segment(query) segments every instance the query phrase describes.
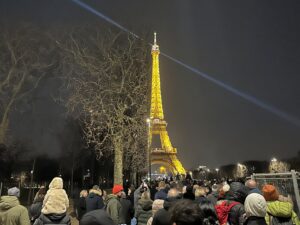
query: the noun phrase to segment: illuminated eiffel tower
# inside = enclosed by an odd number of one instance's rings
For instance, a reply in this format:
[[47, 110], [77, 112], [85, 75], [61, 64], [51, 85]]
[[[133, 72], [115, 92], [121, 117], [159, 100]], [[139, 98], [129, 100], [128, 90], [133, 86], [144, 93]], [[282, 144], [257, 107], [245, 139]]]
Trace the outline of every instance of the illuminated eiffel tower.
[[[174, 174], [185, 174], [185, 170], [181, 163], [177, 157], [177, 149], [172, 146], [167, 130], [167, 123], [164, 119], [163, 109], [162, 102], [160, 81], [159, 62], [159, 56], [160, 52], [156, 40], [156, 33], [154, 33], [154, 42], [151, 53], [152, 55], [152, 78], [151, 101], [150, 117], [149, 126], [149, 150], [151, 154], [150, 159], [152, 165], [156, 164], [164, 166], [166, 169]], [[151, 145], [154, 135], [159, 135], [160, 143], [160, 148], [153, 148]]]

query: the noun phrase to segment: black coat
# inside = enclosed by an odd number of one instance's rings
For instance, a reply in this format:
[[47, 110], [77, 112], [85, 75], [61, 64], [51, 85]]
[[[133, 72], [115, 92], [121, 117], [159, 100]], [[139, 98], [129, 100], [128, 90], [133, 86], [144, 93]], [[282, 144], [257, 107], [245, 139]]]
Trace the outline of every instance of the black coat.
[[267, 225], [267, 224], [264, 217], [258, 217], [253, 216], [249, 217], [245, 222], [244, 225]]
[[34, 222], [34, 225], [42, 225], [46, 224], [61, 225], [71, 225], [70, 217], [68, 215], [64, 214], [51, 214], [47, 215], [41, 214], [39, 218]]
[[230, 224], [233, 225], [243, 225], [246, 219], [245, 214], [244, 206], [240, 203], [232, 207], [229, 213], [228, 218]]
[[167, 198], [164, 202], [163, 208], [158, 210], [155, 214], [153, 218], [152, 225], [171, 225], [173, 224], [171, 220], [171, 214], [169, 211], [169, 210], [178, 200], [178, 198]]
[[86, 213], [81, 219], [79, 224], [82, 225], [115, 225], [113, 221], [110, 217], [105, 210], [101, 209], [97, 210], [96, 210]]
[[86, 197], [85, 202], [86, 200], [86, 212], [90, 212], [90, 211], [98, 209], [102, 209], [104, 206], [103, 200], [102, 197], [94, 193], [88, 193], [90, 194]]
[[167, 193], [165, 189], [163, 189], [159, 190], [159, 191], [155, 193], [154, 200], [158, 199], [165, 200], [167, 197]]
[[86, 212], [86, 198], [84, 197], [80, 197], [78, 203], [76, 207], [77, 213], [76, 212], [77, 216], [77, 218], [79, 221]]
[[33, 222], [40, 216], [42, 208], [43, 203], [42, 201], [38, 201], [34, 203], [30, 206], [29, 212], [30, 216], [30, 220]]
[[131, 218], [133, 217], [134, 213], [133, 205], [132, 205], [131, 201], [127, 199], [121, 198], [120, 201], [122, 208], [122, 212], [121, 210], [122, 215], [120, 215], [124, 218], [124, 222], [125, 221], [127, 225], [130, 225], [131, 223]]

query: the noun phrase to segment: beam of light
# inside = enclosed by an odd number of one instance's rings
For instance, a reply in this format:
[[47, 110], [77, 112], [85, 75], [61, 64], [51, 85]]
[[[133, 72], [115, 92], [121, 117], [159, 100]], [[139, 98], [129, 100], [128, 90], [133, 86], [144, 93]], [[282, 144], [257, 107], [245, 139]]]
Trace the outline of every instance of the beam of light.
[[[269, 112], [299, 127], [300, 127], [300, 119], [281, 110], [256, 98], [233, 87], [203, 72], [202, 72], [195, 68], [161, 51], [161, 55], [191, 71], [200, 76], [225, 89], [226, 90], [240, 97]], [[123, 31], [128, 33], [134, 37], [140, 39], [140, 37], [115, 21], [80, 0], [71, 0], [77, 4], [81, 7], [90, 12], [103, 19], [109, 23], [117, 27]]]

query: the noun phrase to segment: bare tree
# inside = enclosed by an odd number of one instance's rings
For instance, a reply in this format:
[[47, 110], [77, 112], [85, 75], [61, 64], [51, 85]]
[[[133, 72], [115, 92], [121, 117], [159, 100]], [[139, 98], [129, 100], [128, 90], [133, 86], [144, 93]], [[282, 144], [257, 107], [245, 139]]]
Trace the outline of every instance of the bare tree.
[[82, 122], [86, 143], [95, 150], [98, 159], [114, 154], [114, 184], [123, 184], [123, 169], [131, 168], [135, 170], [140, 169], [145, 167], [147, 138], [146, 119], [148, 110], [149, 74], [150, 64], [148, 48], [147, 44], [123, 33], [117, 33], [112, 31], [94, 30], [84, 29], [82, 30], [77, 30], [69, 35], [67, 41], [63, 43], [58, 43], [65, 53], [65, 73], [67, 80], [67, 86], [70, 92], [66, 105], [70, 113], [78, 115]]
[[53, 64], [53, 60], [51, 60], [51, 47], [50, 43], [47, 39], [47, 37], [42, 35], [41, 32], [27, 25], [23, 25], [18, 28], [14, 27], [13, 29], [3, 29], [0, 34], [0, 65], [1, 63], [0, 72], [0, 143], [4, 143], [7, 142], [7, 135], [9, 124], [10, 113], [16, 108], [16, 104], [21, 101], [24, 101], [29, 95], [38, 85], [41, 80], [46, 74], [48, 70]]

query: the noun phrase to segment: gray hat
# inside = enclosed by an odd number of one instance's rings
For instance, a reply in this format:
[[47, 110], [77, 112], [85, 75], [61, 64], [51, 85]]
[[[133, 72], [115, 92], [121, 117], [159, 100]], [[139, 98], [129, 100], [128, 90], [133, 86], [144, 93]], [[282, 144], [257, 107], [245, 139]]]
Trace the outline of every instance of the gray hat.
[[20, 197], [20, 191], [17, 187], [13, 187], [13, 188], [8, 189], [8, 194], [9, 196], [13, 196]]

